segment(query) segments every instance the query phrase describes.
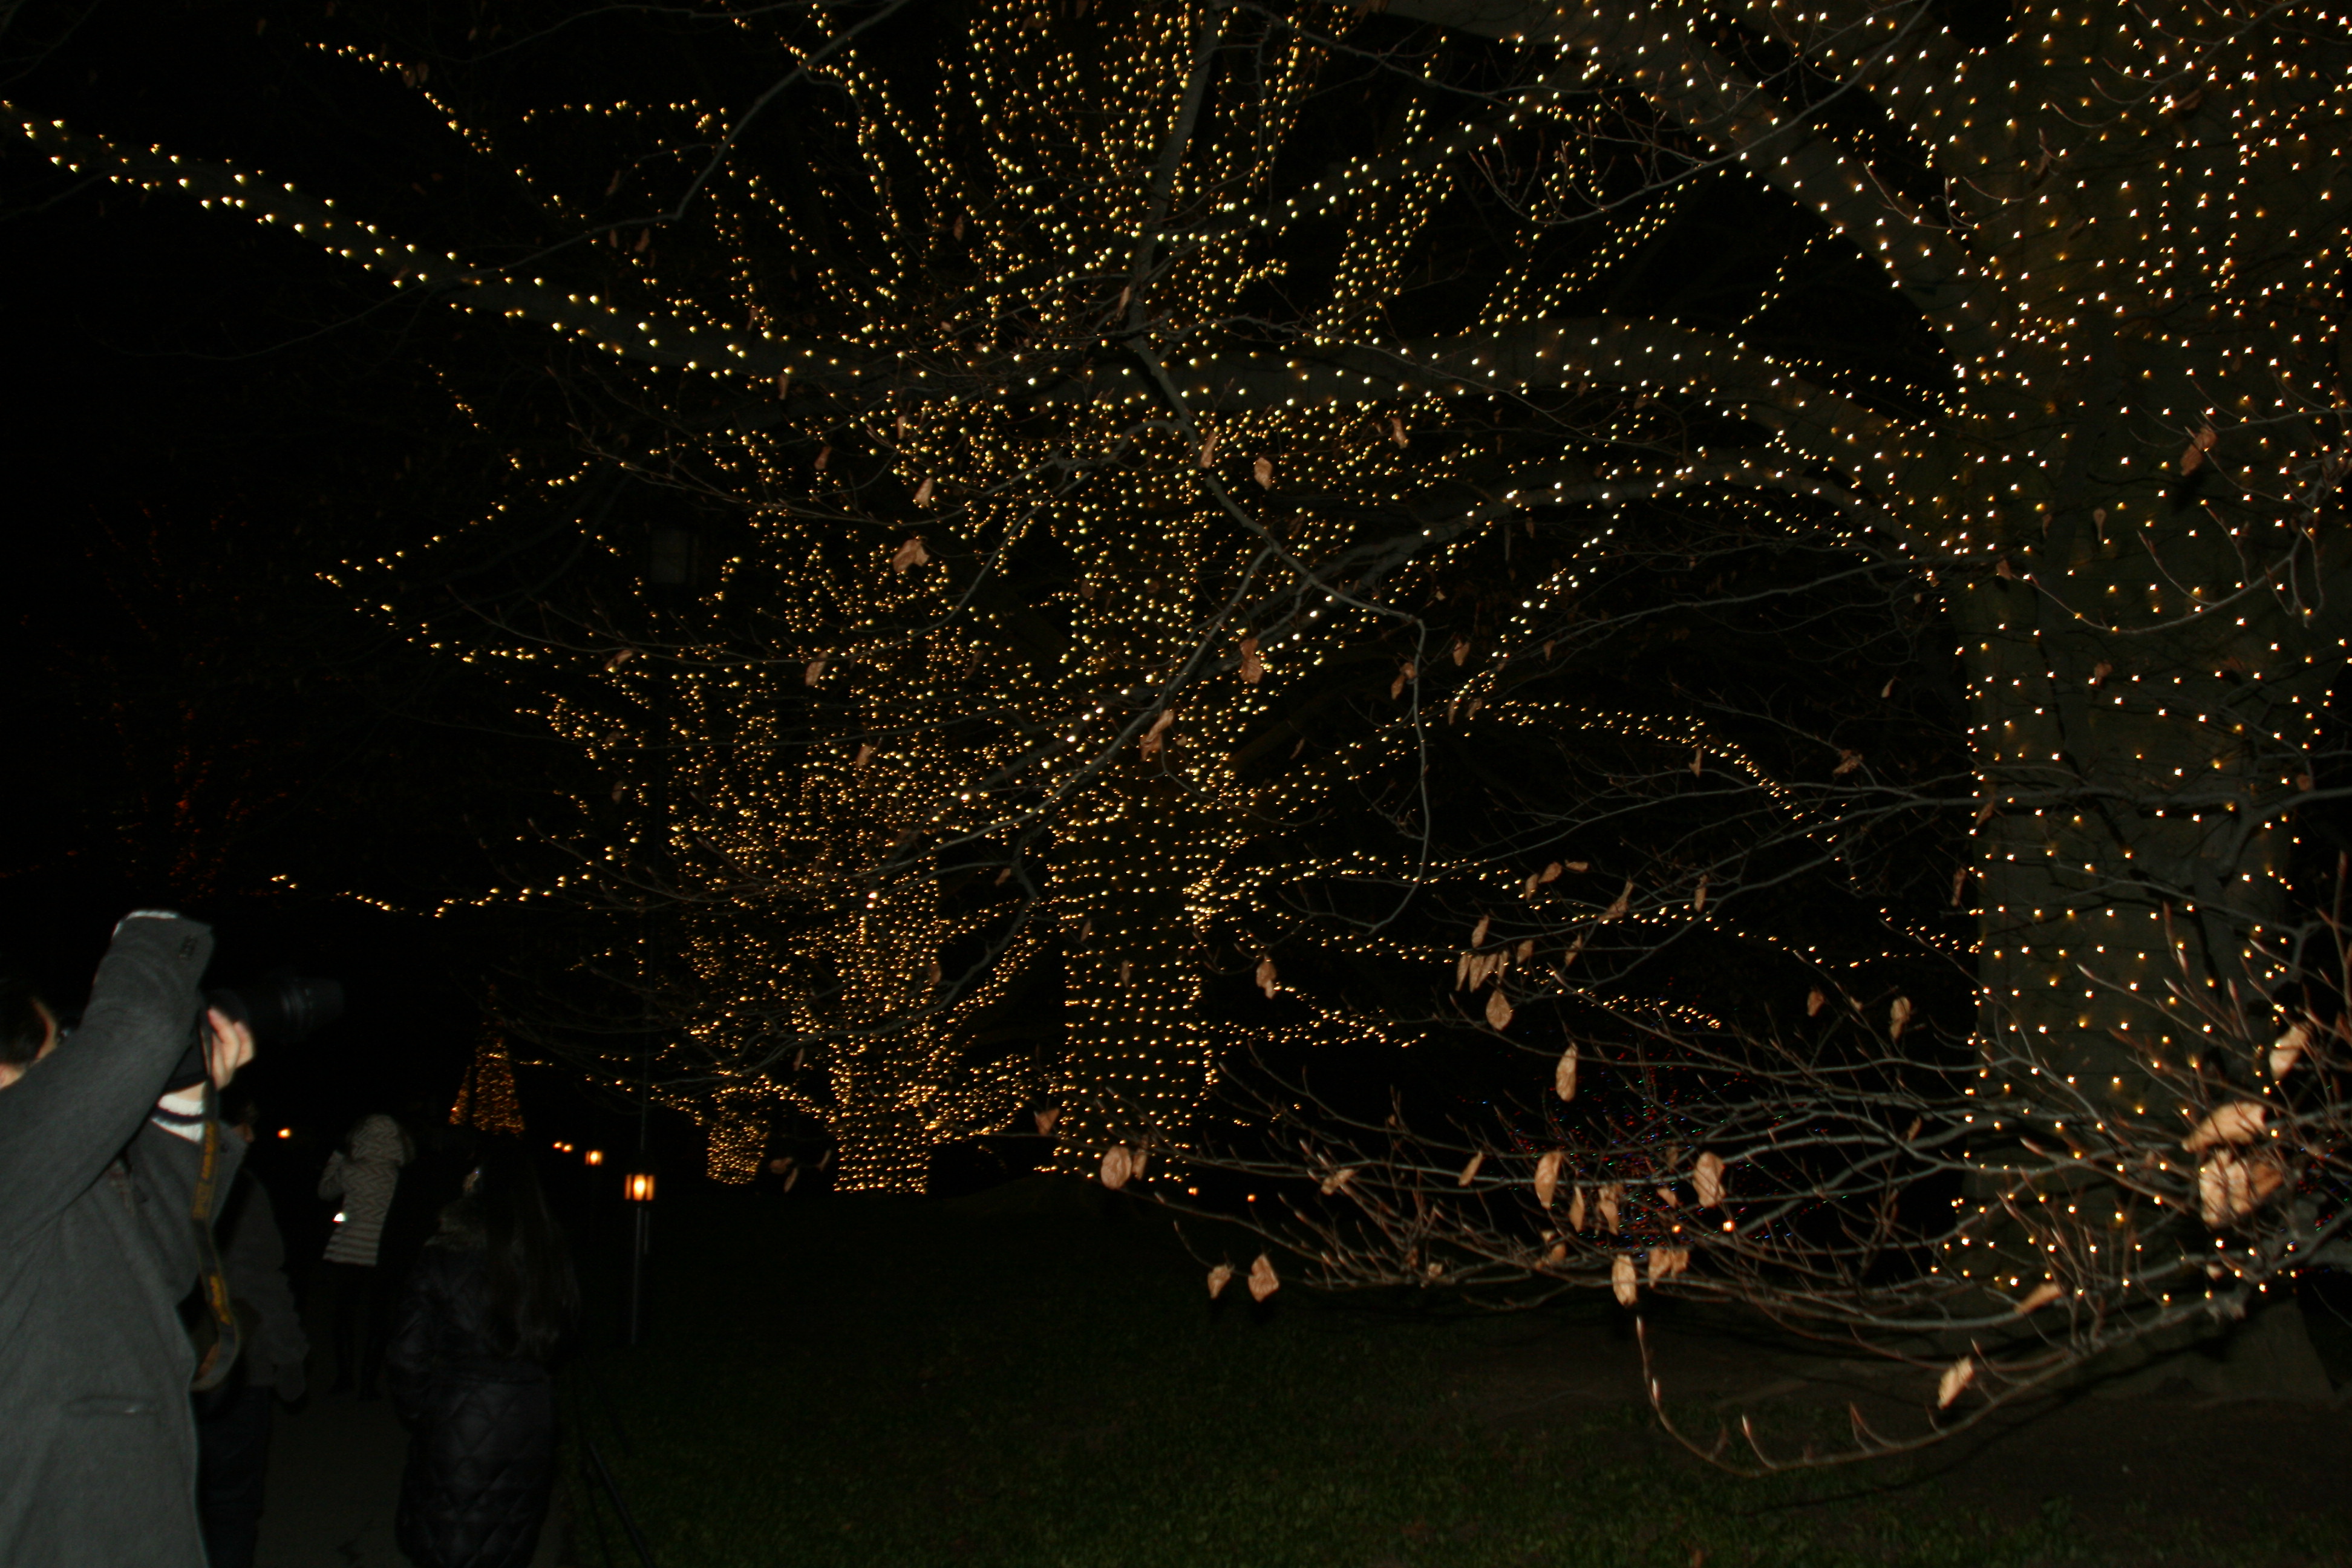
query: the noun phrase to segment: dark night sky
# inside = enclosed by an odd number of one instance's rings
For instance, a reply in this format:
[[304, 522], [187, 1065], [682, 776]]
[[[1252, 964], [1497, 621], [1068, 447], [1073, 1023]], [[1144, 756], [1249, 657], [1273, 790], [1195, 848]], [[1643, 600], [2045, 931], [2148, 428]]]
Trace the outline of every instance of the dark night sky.
[[[353, 888], [414, 906], [489, 879], [477, 840], [506, 833], [511, 802], [484, 782], [530, 774], [529, 747], [486, 733], [497, 696], [361, 618], [313, 574], [348, 554], [373, 555], [463, 500], [446, 476], [467, 435], [421, 366], [415, 334], [449, 330], [440, 316], [389, 308], [300, 247], [167, 198], [68, 184], [14, 146], [0, 163], [0, 297], [14, 384], [5, 577], [10, 584], [8, 725], [17, 751], [0, 805], [0, 947], [72, 1005], [117, 914], [136, 904], [165, 903], [215, 921], [222, 939], [215, 976], [231, 981], [284, 964], [346, 978], [353, 1016], [332, 1038], [257, 1077], [286, 1116], [339, 1117], [367, 1103], [445, 1107], [479, 1031], [478, 986], [502, 934], [486, 922], [403, 919], [328, 894]], [[252, 7], [100, 5], [68, 40], [16, 73], [9, 97], [100, 132], [286, 165], [306, 125], [357, 150], [396, 142], [412, 129], [366, 104], [304, 100], [306, 75], [255, 38]]]

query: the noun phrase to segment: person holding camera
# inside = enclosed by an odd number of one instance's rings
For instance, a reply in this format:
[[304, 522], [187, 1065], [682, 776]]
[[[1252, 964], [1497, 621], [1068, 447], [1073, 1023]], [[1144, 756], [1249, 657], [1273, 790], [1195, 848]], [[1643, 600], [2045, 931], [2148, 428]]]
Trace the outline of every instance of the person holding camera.
[[244, 1146], [209, 1118], [206, 1086], [226, 1087], [255, 1052], [249, 1026], [204, 1001], [197, 988], [213, 950], [209, 927], [165, 911], [135, 911], [118, 925], [79, 1026], [66, 1037], [53, 1014], [22, 981], [0, 982], [0, 1322], [8, 1325], [7, 1351], [0, 1356], [0, 1419], [8, 1434], [0, 1476], [0, 1563], [54, 1568], [204, 1568], [196, 1501], [197, 1444], [188, 1394], [198, 1360], [178, 1305], [198, 1281], [214, 1205], [233, 1176]]

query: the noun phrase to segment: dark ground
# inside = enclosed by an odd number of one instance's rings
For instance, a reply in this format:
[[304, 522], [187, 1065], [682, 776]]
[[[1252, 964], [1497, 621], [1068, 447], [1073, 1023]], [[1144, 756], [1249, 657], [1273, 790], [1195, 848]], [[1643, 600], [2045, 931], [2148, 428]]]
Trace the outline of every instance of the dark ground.
[[[1675, 1447], [1648, 1415], [1624, 1316], [1604, 1300], [1500, 1319], [1315, 1299], [1293, 1288], [1255, 1307], [1237, 1289], [1214, 1305], [1161, 1217], [1037, 1179], [954, 1204], [842, 1199], [796, 1205], [716, 1193], [665, 1211], [649, 1343], [591, 1355], [568, 1378], [575, 1435], [593, 1438], [660, 1564], [1155, 1564], [1397, 1568], [1457, 1564], [2229, 1563], [2239, 1567], [2352, 1562], [2343, 1478], [2352, 1463], [2346, 1403], [2215, 1402], [2180, 1382], [2131, 1396], [2054, 1400], [1915, 1460], [1751, 1481], [1724, 1476]], [[1833, 1435], [1846, 1397], [1890, 1421], [1922, 1406], [1916, 1374], [1808, 1360], [1703, 1330], [1666, 1310], [1651, 1321], [1672, 1409], [1693, 1430], [1749, 1410], [1783, 1452]], [[581, 1516], [577, 1562], [635, 1561], [601, 1498]]]

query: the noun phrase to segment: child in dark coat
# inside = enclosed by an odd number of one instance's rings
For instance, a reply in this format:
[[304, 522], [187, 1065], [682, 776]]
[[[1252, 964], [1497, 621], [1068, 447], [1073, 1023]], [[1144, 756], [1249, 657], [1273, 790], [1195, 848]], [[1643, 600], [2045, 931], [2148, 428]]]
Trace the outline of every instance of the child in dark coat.
[[422, 1250], [398, 1309], [386, 1368], [394, 1407], [412, 1434], [396, 1521], [397, 1542], [418, 1568], [526, 1568], [544, 1521], [555, 1471], [555, 1419], [549, 1368], [570, 1336], [578, 1312], [577, 1285], [534, 1171], [525, 1152], [503, 1141], [490, 1147], [466, 1183], [466, 1195], [447, 1209], [440, 1233]]

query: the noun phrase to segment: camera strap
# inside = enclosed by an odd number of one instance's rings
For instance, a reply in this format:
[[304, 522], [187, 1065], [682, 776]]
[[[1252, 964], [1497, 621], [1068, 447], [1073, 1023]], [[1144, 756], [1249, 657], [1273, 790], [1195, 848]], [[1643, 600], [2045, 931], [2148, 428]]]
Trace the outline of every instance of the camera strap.
[[191, 1387], [200, 1393], [225, 1384], [234, 1368], [241, 1347], [242, 1330], [234, 1309], [213, 1226], [224, 1162], [216, 1089], [207, 1073], [204, 1087], [200, 1163], [191, 1205], [191, 1218], [196, 1233], [204, 1315], [191, 1332], [199, 1355]]

